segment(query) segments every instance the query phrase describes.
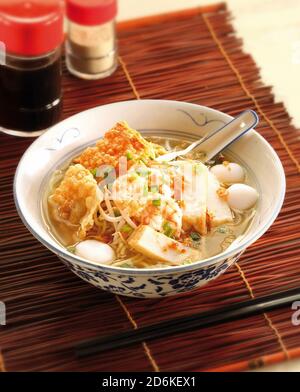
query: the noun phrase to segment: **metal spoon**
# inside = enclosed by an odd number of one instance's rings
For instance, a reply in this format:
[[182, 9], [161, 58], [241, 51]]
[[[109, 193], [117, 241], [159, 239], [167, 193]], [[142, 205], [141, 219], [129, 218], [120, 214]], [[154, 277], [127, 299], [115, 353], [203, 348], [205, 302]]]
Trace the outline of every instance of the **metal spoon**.
[[183, 150], [171, 152], [156, 158], [156, 162], [168, 162], [173, 160], [180, 156], [183, 156], [189, 153], [196, 148], [203, 154], [203, 159], [199, 158], [203, 163], [211, 159], [224, 149], [258, 124], [259, 120], [258, 116], [254, 110], [246, 110], [239, 115], [234, 119], [224, 126], [218, 129], [213, 131], [208, 135], [201, 139], [193, 143]]

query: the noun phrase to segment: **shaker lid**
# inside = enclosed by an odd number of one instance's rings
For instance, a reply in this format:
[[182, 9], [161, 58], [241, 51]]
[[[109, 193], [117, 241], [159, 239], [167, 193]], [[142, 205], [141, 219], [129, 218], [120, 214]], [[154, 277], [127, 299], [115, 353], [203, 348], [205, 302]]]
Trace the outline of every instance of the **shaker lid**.
[[62, 0], [0, 0], [0, 42], [4, 43], [6, 51], [13, 54], [27, 56], [39, 56], [52, 51], [62, 43], [64, 38], [63, 26], [64, 10], [64, 4]]
[[115, 18], [117, 13], [117, 0], [67, 0], [66, 3], [67, 15], [70, 20], [76, 23], [84, 25], [97, 25], [105, 23]]

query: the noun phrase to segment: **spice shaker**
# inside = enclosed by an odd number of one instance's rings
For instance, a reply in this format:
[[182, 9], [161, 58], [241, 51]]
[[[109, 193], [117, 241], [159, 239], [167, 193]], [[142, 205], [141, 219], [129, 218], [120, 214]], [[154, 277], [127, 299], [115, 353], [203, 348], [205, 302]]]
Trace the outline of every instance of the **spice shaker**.
[[62, 0], [0, 0], [0, 51], [2, 47], [0, 70], [0, 130], [4, 132], [18, 136], [36, 136], [40, 134], [59, 120], [62, 104], [61, 73], [61, 52], [64, 35], [63, 27], [64, 19], [64, 4]]
[[66, 61], [68, 69], [75, 76], [85, 79], [97, 79], [104, 78], [112, 74], [117, 67], [117, 46], [115, 20], [117, 12], [117, 0], [66, 0], [66, 10], [68, 22], [68, 37], [66, 43]]

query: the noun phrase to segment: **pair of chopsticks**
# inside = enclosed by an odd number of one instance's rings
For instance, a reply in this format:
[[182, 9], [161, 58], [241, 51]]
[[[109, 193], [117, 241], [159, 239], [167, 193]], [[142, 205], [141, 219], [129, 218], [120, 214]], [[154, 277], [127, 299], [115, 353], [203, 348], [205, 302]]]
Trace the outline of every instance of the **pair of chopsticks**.
[[107, 336], [103, 338], [97, 338], [78, 344], [75, 348], [75, 352], [78, 357], [84, 357], [105, 351], [128, 346], [134, 344], [176, 334], [232, 321], [291, 305], [295, 301], [300, 301], [300, 288], [284, 291], [259, 298], [245, 301], [222, 308], [197, 314], [175, 318], [132, 330], [127, 331]]

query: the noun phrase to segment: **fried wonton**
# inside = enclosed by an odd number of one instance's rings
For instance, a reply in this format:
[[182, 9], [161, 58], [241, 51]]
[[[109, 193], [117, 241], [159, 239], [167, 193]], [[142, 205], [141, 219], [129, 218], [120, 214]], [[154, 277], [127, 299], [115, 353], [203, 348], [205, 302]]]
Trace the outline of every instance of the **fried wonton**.
[[92, 227], [94, 223], [93, 216], [99, 204], [103, 199], [102, 193], [98, 187], [96, 181], [91, 173], [80, 164], [76, 164], [69, 167], [65, 174], [63, 179], [59, 186], [55, 190], [53, 194], [49, 198], [49, 202], [52, 207], [54, 218], [59, 222], [74, 226], [78, 226], [78, 236], [82, 239], [86, 236], [86, 232]]
[[108, 165], [117, 168], [119, 162], [119, 158], [123, 157], [127, 158], [127, 162], [128, 168], [141, 161], [146, 162], [155, 159], [156, 156], [164, 154], [166, 152], [164, 148], [143, 138], [139, 132], [129, 127], [130, 126], [125, 121], [121, 122], [118, 122], [113, 128], [106, 132], [103, 138], [98, 141], [94, 147], [90, 147], [83, 151], [81, 155], [74, 159], [74, 163], [79, 163], [88, 169], [93, 169], [101, 167], [103, 165]]

